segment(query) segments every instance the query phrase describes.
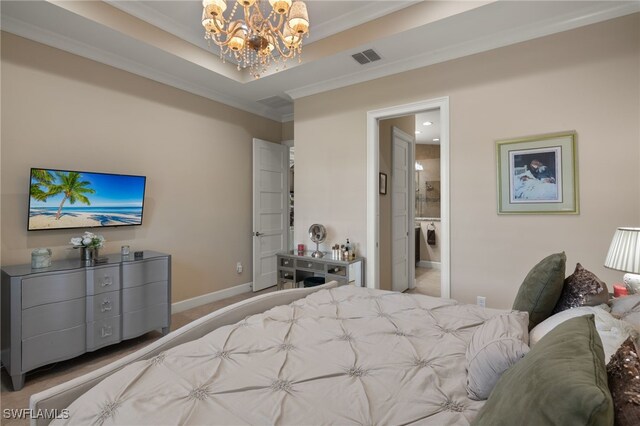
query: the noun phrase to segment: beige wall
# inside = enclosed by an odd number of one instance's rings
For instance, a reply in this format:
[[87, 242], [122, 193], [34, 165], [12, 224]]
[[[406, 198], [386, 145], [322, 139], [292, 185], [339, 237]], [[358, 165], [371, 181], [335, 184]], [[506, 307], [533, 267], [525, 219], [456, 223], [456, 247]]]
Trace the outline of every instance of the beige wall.
[[[37, 247], [53, 248], [54, 259], [79, 256], [79, 252], [67, 250], [69, 239], [82, 230], [26, 232], [29, 174], [31, 166], [147, 175], [147, 185], [144, 224], [140, 227], [99, 230], [108, 239], [104, 252], [118, 252], [121, 245], [128, 244], [135, 250], [152, 249], [173, 254], [173, 302], [252, 281], [252, 240], [251, 235], [252, 195], [251, 165], [253, 137], [277, 141], [281, 139], [281, 124], [152, 81], [135, 75], [2, 32], [2, 123], [1, 194], [2, 264], [30, 263], [30, 251]], [[244, 264], [244, 272], [238, 275], [234, 269], [238, 260]]]
[[[570, 273], [578, 260], [608, 283], [621, 280], [622, 273], [606, 270], [602, 265], [615, 228], [621, 225], [640, 225], [640, 180], [637, 173], [640, 144], [640, 13], [622, 18], [436, 65], [296, 100], [296, 238], [303, 239], [305, 227], [314, 222], [325, 223], [331, 231], [330, 237], [348, 235], [358, 242], [365, 256], [366, 232], [366, 111], [446, 96], [450, 98], [451, 184], [451, 288], [453, 298], [474, 304], [476, 295], [486, 296], [488, 307], [509, 307], [524, 276], [535, 263], [552, 252], [567, 251]], [[559, 215], [497, 216], [496, 208], [495, 140], [562, 130], [577, 130], [581, 214], [577, 215]]]
[[394, 177], [392, 173], [392, 139], [393, 127], [396, 127], [408, 134], [413, 136], [415, 129], [415, 115], [408, 116], [379, 121], [379, 138], [380, 142], [379, 151], [379, 162], [380, 172], [387, 174], [387, 195], [378, 195], [379, 201], [380, 227], [379, 245], [380, 247], [380, 278], [381, 288], [387, 290], [391, 290], [392, 268], [392, 249], [391, 251], [392, 239], [391, 190]]
[[[420, 226], [420, 261], [437, 262], [437, 263], [441, 262], [441, 240], [442, 236], [441, 231], [441, 221], [430, 221], [422, 220], [418, 222]], [[435, 229], [436, 235], [436, 245], [427, 245], [427, 231], [430, 227], [431, 223]]]
[[286, 122], [282, 123], [282, 141], [285, 141], [294, 140], [294, 122], [292, 121], [288, 121], [290, 122]]

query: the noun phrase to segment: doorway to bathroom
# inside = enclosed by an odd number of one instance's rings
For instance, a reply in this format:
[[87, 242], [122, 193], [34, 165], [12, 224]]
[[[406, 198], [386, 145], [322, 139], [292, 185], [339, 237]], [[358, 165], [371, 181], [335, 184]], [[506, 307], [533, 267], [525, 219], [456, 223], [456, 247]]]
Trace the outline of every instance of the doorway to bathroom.
[[[447, 97], [374, 110], [367, 113], [367, 254], [367, 286], [373, 288], [417, 292], [446, 298], [450, 297], [449, 200], [449, 103]], [[434, 145], [439, 141], [439, 170], [430, 170], [434, 175], [416, 174], [416, 149], [424, 150], [415, 144], [416, 136], [428, 137], [429, 133], [424, 131], [424, 127], [433, 127], [435, 122], [425, 125], [428, 120], [418, 115], [433, 112], [438, 114], [439, 135], [431, 136], [430, 144], [424, 143], [419, 145]], [[440, 188], [439, 213], [427, 213], [435, 211], [434, 201], [436, 188]], [[439, 261], [430, 251], [437, 246], [440, 253]], [[408, 138], [409, 142], [408, 155], [403, 155], [408, 150], [395, 148], [405, 146]], [[423, 219], [416, 222], [415, 217]], [[430, 185], [427, 193], [427, 181]], [[422, 200], [429, 205], [421, 204]]]
[[415, 143], [414, 186], [415, 197], [414, 202], [415, 222], [414, 226], [415, 240], [415, 283], [414, 292], [436, 297], [441, 297], [441, 241], [442, 236], [441, 227], [441, 130], [440, 108], [419, 113], [415, 115]]

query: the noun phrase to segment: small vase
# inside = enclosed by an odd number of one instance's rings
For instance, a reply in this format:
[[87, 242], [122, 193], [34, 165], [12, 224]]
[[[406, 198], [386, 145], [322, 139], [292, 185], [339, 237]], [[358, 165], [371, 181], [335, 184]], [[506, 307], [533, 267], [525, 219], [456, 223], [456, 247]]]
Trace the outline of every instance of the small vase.
[[99, 249], [95, 248], [82, 247], [81, 250], [81, 260], [85, 262], [91, 262], [95, 260], [98, 256], [98, 250]]

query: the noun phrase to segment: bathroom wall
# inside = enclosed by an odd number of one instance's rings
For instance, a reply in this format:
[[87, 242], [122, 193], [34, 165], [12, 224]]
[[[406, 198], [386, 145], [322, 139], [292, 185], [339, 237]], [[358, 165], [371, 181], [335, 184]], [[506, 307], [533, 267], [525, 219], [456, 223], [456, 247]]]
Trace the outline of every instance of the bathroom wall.
[[[420, 241], [420, 260], [422, 261], [440, 263], [441, 261], [441, 252], [440, 248], [441, 244], [441, 225], [440, 221], [419, 221], [421, 230]], [[432, 222], [436, 232], [436, 245], [427, 245], [427, 230]], [[424, 264], [424, 263], [419, 266], [428, 267], [439, 267], [439, 265]]]
[[416, 178], [416, 194], [415, 217], [440, 218], [440, 145], [416, 144], [416, 162], [422, 166], [424, 170], [415, 172]]

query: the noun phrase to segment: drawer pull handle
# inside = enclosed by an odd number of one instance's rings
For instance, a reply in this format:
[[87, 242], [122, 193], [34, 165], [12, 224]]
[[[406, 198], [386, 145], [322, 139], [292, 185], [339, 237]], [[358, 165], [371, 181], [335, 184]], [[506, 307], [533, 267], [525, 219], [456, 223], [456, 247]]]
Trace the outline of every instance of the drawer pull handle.
[[102, 287], [104, 287], [112, 285], [113, 281], [111, 277], [105, 275], [103, 280], [101, 284]]
[[111, 311], [112, 309], [112, 305], [110, 300], [106, 299], [102, 302], [101, 307], [101, 312]]
[[312, 268], [313, 266], [312, 262], [311, 264], [310, 262], [308, 265], [308, 268]]
[[112, 327], [110, 326], [103, 326], [101, 329], [101, 337], [104, 338], [108, 337], [112, 335]]

